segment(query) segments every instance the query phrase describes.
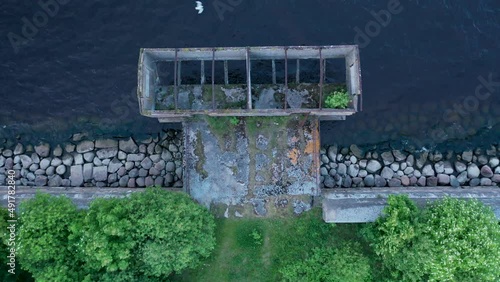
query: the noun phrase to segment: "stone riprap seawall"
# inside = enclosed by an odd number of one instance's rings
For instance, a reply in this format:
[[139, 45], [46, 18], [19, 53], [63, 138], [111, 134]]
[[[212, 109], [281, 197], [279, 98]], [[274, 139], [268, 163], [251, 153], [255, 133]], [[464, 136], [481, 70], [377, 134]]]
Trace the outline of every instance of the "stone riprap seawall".
[[88, 140], [85, 133], [74, 134], [70, 140], [61, 144], [51, 145], [47, 143], [40, 143], [35, 145], [18, 143], [12, 148], [3, 148], [0, 152], [0, 185], [5, 185], [7, 170], [15, 170], [16, 185], [33, 186], [70, 187], [143, 187], [157, 185], [164, 187], [183, 187], [182, 178], [183, 173], [182, 162], [183, 142], [182, 131], [168, 130], [159, 134], [155, 134], [140, 140], [136, 140], [132, 137], [124, 138], [112, 138]]
[[342, 187], [346, 188], [355, 187], [377, 187], [426, 186], [450, 186], [454, 187], [467, 186], [492, 186], [500, 184], [500, 168], [499, 164], [500, 146], [491, 146], [488, 150], [479, 149], [460, 152], [449, 151], [445, 152], [427, 152], [411, 153], [400, 150], [387, 150], [380, 152], [373, 150], [366, 152], [355, 145], [348, 147], [340, 148], [336, 145], [321, 148], [321, 156], [320, 179], [322, 188], [329, 188]]

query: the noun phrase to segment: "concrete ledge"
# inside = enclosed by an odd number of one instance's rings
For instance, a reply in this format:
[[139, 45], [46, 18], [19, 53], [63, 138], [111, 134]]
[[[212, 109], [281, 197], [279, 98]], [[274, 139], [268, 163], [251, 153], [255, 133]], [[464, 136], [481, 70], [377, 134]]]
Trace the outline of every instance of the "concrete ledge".
[[[145, 190], [145, 188], [110, 188], [88, 187], [79, 187], [75, 188], [67, 187], [50, 187], [16, 186], [16, 192], [14, 195], [17, 209], [21, 201], [28, 199], [33, 198], [36, 192], [40, 191], [41, 192], [48, 193], [55, 196], [64, 195], [70, 198], [80, 209], [84, 208], [88, 208], [91, 201], [97, 198], [127, 197], [134, 192], [141, 192]], [[0, 206], [7, 207], [8, 203], [8, 186], [0, 186], [0, 190], [2, 198]], [[161, 188], [165, 190], [179, 192], [183, 192], [183, 188]]]
[[454, 198], [469, 199], [477, 199], [492, 208], [497, 218], [500, 220], [500, 188], [497, 186], [489, 187], [477, 187], [473, 188], [469, 187], [462, 188], [442, 187], [421, 187], [389, 188], [375, 188], [325, 189], [322, 190], [322, 196], [323, 218], [325, 222], [334, 223], [354, 223], [373, 222], [379, 217], [386, 204], [388, 196], [394, 194], [407, 194], [409, 198], [415, 201], [418, 206], [424, 206], [427, 202], [431, 202], [446, 196]]

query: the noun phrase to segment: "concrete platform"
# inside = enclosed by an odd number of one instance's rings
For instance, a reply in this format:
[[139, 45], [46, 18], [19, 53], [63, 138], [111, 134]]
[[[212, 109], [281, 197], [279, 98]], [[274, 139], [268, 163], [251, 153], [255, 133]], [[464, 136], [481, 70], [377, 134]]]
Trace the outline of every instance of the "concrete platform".
[[388, 196], [392, 194], [408, 194], [409, 198], [415, 201], [418, 206], [424, 206], [427, 202], [431, 202], [446, 196], [455, 198], [468, 199], [474, 198], [479, 200], [492, 208], [497, 218], [500, 220], [500, 188], [496, 186], [475, 188], [467, 187], [463, 188], [429, 187], [412, 187], [385, 189], [386, 188], [334, 189], [323, 189], [322, 194], [323, 218], [325, 222], [334, 223], [354, 223], [373, 222], [378, 218], [386, 204]]

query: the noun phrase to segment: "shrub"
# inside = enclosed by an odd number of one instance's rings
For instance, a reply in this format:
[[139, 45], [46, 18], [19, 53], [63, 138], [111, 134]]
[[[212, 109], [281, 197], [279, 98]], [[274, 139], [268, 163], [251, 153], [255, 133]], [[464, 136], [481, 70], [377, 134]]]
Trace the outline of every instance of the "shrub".
[[118, 199], [98, 199], [91, 203], [85, 222], [85, 229], [82, 233], [83, 251], [87, 259], [87, 264], [94, 274], [88, 279], [103, 281], [164, 281], [172, 273], [197, 266], [203, 258], [208, 257], [215, 245], [215, 239], [214, 232], [215, 224], [213, 216], [204, 208], [198, 205], [185, 194], [165, 191], [157, 188], [149, 188], [145, 192], [132, 194], [130, 198]]
[[325, 247], [313, 249], [312, 255], [305, 260], [301, 261], [297, 261], [291, 264], [285, 266], [280, 269], [284, 281], [331, 282], [342, 282], [347, 281], [354, 282], [371, 281], [371, 268], [368, 258], [362, 255], [360, 249], [359, 245], [351, 245], [347, 244], [338, 248]]
[[346, 89], [340, 89], [334, 91], [326, 97], [325, 102], [325, 107], [328, 108], [344, 109], [348, 106], [350, 101], [350, 97]]
[[365, 235], [387, 271], [388, 280], [404, 281], [497, 281], [500, 277], [500, 227], [492, 211], [477, 200], [468, 201], [448, 198], [435, 202], [421, 212], [406, 196], [391, 196], [381, 218], [364, 230]]
[[19, 232], [17, 240], [18, 244], [18, 255], [22, 268], [32, 273], [33, 277], [37, 281], [82, 281], [82, 262], [75, 254], [78, 246], [72, 231], [80, 228], [81, 220], [81, 213], [78, 212], [76, 206], [67, 197], [57, 197], [46, 194], [37, 193], [34, 198], [20, 203], [20, 223]]

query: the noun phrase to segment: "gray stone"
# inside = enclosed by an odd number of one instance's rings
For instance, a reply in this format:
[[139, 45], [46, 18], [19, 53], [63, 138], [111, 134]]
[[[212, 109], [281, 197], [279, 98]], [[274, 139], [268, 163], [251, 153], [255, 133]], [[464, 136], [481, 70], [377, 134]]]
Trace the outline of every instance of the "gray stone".
[[[409, 186], [410, 184], [410, 178], [407, 176], [405, 175], [401, 177], [401, 184], [404, 186]], [[416, 182], [416, 179], [415, 180]]]
[[373, 187], [375, 185], [375, 181], [374, 176], [370, 174], [371, 175], [367, 175], [364, 179], [364, 181], [363, 181], [365, 186], [368, 187]]
[[56, 167], [62, 164], [62, 160], [56, 157], [52, 159], [51, 162], [51, 166]]
[[128, 153], [127, 158], [126, 160], [128, 161], [139, 162], [143, 160], [145, 156], [143, 153], [138, 153], [140, 154], [129, 154]]
[[[154, 185], [154, 181], [152, 177], [150, 176], [149, 176], [145, 178], [144, 181], [144, 185], [147, 187], [153, 186]], [[153, 144], [152, 142], [151, 144]]]
[[363, 158], [364, 156], [364, 151], [357, 146], [357, 145], [354, 144], [350, 146], [350, 150], [354, 156], [355, 156], [359, 159]]
[[324, 164], [328, 164], [329, 162], [329, 160], [327, 156], [325, 155], [321, 155], [321, 162]]
[[342, 186], [342, 187], [346, 188], [350, 188], [352, 185], [352, 180], [350, 176], [348, 174], [344, 179], [343, 177]]
[[28, 174], [27, 172], [26, 178], [30, 181], [34, 181], [35, 179], [35, 174], [31, 172], [29, 172]]
[[83, 155], [78, 153], [74, 153], [73, 157], [74, 161], [74, 164], [77, 165], [82, 164], [84, 163], [83, 156]]
[[462, 171], [464, 172], [459, 173], [457, 177], [458, 182], [462, 185], [468, 180], [467, 175], [467, 171]]
[[495, 156], [496, 154], [496, 148], [494, 146], [490, 146], [490, 148], [486, 150], [486, 154], [489, 156]]
[[72, 139], [72, 140], [76, 142], [79, 141], [80, 141], [87, 136], [87, 133], [83, 132], [79, 133], [77, 133], [73, 134]]
[[21, 168], [21, 164], [17, 163], [19, 164], [15, 164], [13, 167], [13, 169], [18, 170], [22, 169]]
[[111, 173], [115, 173], [117, 172], [119, 168], [123, 166], [122, 162], [116, 158], [113, 158], [108, 165], [108, 172]]
[[163, 177], [159, 176], [154, 180], [154, 185], [157, 186], [161, 186], [159, 187], [163, 186], [163, 181], [164, 181]]
[[406, 162], [402, 162], [400, 165], [400, 168], [403, 172], [407, 167], [407, 163]]
[[59, 175], [55, 175], [49, 179], [48, 182], [48, 186], [51, 187], [60, 187], [62, 183], [62, 179]]
[[135, 142], [132, 138], [128, 138], [128, 139], [119, 141], [119, 149], [124, 152], [126, 153], [130, 153], [134, 154], [138, 152], [139, 148]]
[[347, 172], [347, 168], [345, 164], [344, 163], [340, 163], [339, 165], [338, 163], [337, 174], [339, 174], [340, 176], [344, 176]]
[[428, 152], [422, 152], [416, 160], [416, 164], [417, 168], [421, 169], [425, 164], [427, 161], [428, 156]]
[[489, 165], [491, 168], [495, 168], [496, 167], [500, 164], [500, 160], [496, 157], [494, 157], [489, 160]]
[[31, 158], [29, 156], [25, 155], [20, 155], [19, 157], [23, 167], [28, 168], [29, 168], [29, 167], [33, 162]]
[[473, 163], [469, 165], [467, 169], [467, 175], [469, 179], [476, 178], [480, 175], [480, 170], [477, 166], [477, 165]]
[[31, 154], [31, 158], [33, 162], [34, 163], [38, 164], [40, 163], [40, 159], [38, 155], [39, 154], [33, 153]]
[[394, 172], [397, 172], [398, 171], [400, 167], [399, 163], [395, 162], [391, 164], [390, 167]]
[[388, 166], [389, 165], [394, 162], [394, 157], [392, 153], [393, 152], [383, 152], [381, 155], [384, 165]]
[[332, 161], [334, 162], [336, 159], [338, 151], [338, 146], [336, 145], [332, 145], [334, 146], [329, 146], [327, 152], [328, 158]]
[[21, 143], [17, 143], [16, 147], [14, 149], [13, 154], [15, 155], [19, 155], [24, 153], [24, 147]]
[[360, 170], [358, 174], [359, 177], [366, 177], [368, 174], [369, 173], [365, 170]]
[[134, 163], [132, 162], [126, 162], [125, 165], [125, 169], [128, 170], [132, 169], [134, 167]]
[[149, 169], [151, 168], [153, 163], [149, 157], [145, 157], [141, 162], [141, 167], [145, 169]]
[[102, 166], [102, 161], [96, 156], [95, 158], [94, 156], [93, 162], [94, 166]]
[[64, 154], [62, 157], [62, 161], [64, 165], [69, 166], [71, 166], [73, 163], [73, 158], [72, 156], [68, 154]]
[[380, 170], [382, 166], [381, 165], [377, 160], [370, 160], [367, 165], [366, 170], [370, 173], [375, 173], [379, 170]]
[[147, 147], [147, 152], [149, 155], [154, 154], [154, 151], [155, 143], [150, 143]]
[[407, 167], [404, 169], [404, 173], [405, 175], [409, 175], [413, 173], [414, 172], [414, 168], [412, 167]]
[[123, 166], [119, 168], [117, 172], [117, 175], [121, 177], [122, 176], [124, 176], [127, 172], [126, 168]]
[[360, 168], [366, 168], [367, 164], [368, 161], [366, 160], [360, 160], [359, 163]]
[[401, 187], [402, 183], [401, 179], [393, 178], [388, 181], [388, 186], [391, 187]]
[[406, 161], [407, 165], [411, 167], [415, 166], [414, 165], [415, 160], [413, 155], [410, 154], [407, 158]]
[[433, 156], [433, 160], [434, 162], [438, 162], [442, 160], [443, 156], [441, 152], [435, 152]]
[[81, 141], [81, 142], [77, 144], [76, 149], [77, 153], [84, 153], [89, 152], [94, 150], [94, 142], [86, 140], [87, 141]]
[[480, 184], [480, 179], [478, 178], [474, 178], [470, 180], [469, 185], [469, 186], [474, 187], [479, 186]]
[[440, 161], [434, 164], [434, 166], [435, 172], [439, 174], [444, 173], [444, 165], [443, 161]]
[[154, 149], [155, 154], [161, 154], [162, 151], [162, 147], [158, 144], [155, 145], [155, 151]]
[[151, 167], [149, 170], [149, 175], [160, 175], [160, 171], [155, 168], [156, 167]]
[[478, 162], [482, 165], [484, 165], [488, 163], [488, 158], [484, 155], [482, 155], [478, 157]]
[[450, 162], [449, 161], [445, 161], [443, 165], [444, 169], [444, 173], [450, 175], [454, 173], [454, 170]]
[[82, 165], [74, 165], [70, 167], [70, 175], [69, 179], [71, 182], [71, 186], [75, 187], [79, 187], [80, 186], [83, 184], [83, 172]]
[[45, 169], [38, 169], [33, 173], [36, 175], [41, 175], [45, 174]]
[[5, 160], [5, 164], [4, 165], [6, 169], [12, 169], [13, 165], [13, 160], [12, 158], [8, 158]]
[[0, 155], [0, 167], [4, 166], [6, 158]]
[[427, 177], [426, 185], [429, 186], [437, 186], [438, 180], [438, 178], [434, 176], [429, 176], [431, 177]]
[[394, 171], [388, 167], [387, 166], [383, 168], [381, 172], [381, 176], [386, 179], [391, 179], [394, 175]]
[[254, 199], [253, 202], [254, 211], [256, 215], [261, 216], [265, 216], [267, 213], [267, 211], [265, 207], [265, 200], [261, 199]]
[[93, 161], [95, 154], [94, 152], [86, 152], [88, 153], [84, 153], [83, 156], [84, 160], [87, 162], [93, 162]]
[[126, 160], [127, 156], [127, 155], [126, 153], [122, 151], [118, 151], [118, 159], [121, 160]]
[[71, 182], [70, 179], [62, 179], [61, 186], [64, 187], [69, 187], [71, 186]]
[[[333, 188], [335, 185], [334, 179], [331, 176], [327, 175], [326, 175], [324, 180], [323, 183], [324, 184], [326, 188]], [[166, 174], [169, 175], [171, 174]]]
[[413, 176], [411, 177], [410, 178], [410, 184], [411, 186], [415, 186], [416, 185], [418, 180], [417, 177]]
[[500, 183], [500, 174], [494, 174], [492, 178], [491, 179], [492, 181], [496, 183]]
[[20, 162], [20, 157], [19, 156], [15, 156], [14, 158], [14, 162], [15, 164], [19, 164]]
[[405, 161], [407, 156], [406, 155], [405, 153], [400, 151], [401, 150], [393, 150], [392, 153], [394, 157], [396, 160], [396, 161], [400, 162]]
[[74, 152], [76, 146], [73, 144], [69, 143], [65, 145], [65, 150], [67, 153], [71, 153]]
[[133, 178], [138, 176], [139, 175], [138, 172], [139, 170], [136, 168], [134, 168], [130, 170], [128, 174], [129, 177]]
[[35, 186], [45, 186], [47, 183], [47, 177], [43, 175], [37, 175], [35, 178], [34, 182]]
[[325, 176], [328, 175], [328, 171], [326, 167], [322, 166], [320, 169], [320, 174], [321, 176]]
[[101, 167], [94, 167], [93, 170], [93, 180], [98, 181], [106, 181], [108, 176], [107, 173], [108, 172], [107, 167], [103, 166], [99, 166]]
[[8, 149], [4, 150], [3, 149], [2, 155], [5, 157], [11, 157], [13, 154], [12, 150]]
[[124, 176], [122, 176], [119, 180], [119, 186], [122, 187], [127, 187], [128, 181], [129, 181], [129, 177], [126, 175]]
[[44, 158], [46, 159], [42, 159], [40, 162], [40, 168], [43, 169], [47, 169], [50, 165], [50, 159]]
[[360, 184], [363, 180], [363, 178], [359, 177], [353, 177], [352, 179], [352, 183], [356, 185]]
[[93, 174], [93, 167], [94, 167], [92, 163], [87, 163], [83, 165], [83, 178], [84, 182], [88, 182], [88, 181], [92, 180]]
[[493, 176], [493, 172], [491, 168], [487, 165], [486, 165], [482, 166], [482, 167], [480, 171], [480, 174], [484, 177], [489, 178]]
[[53, 155], [56, 157], [60, 157], [62, 155], [63, 151], [60, 145], [58, 145], [54, 148], [53, 153]]
[[481, 186], [491, 186], [492, 184], [492, 183], [491, 179], [487, 178], [481, 178], [480, 183]]
[[108, 175], [108, 179], [107, 180], [108, 184], [109, 184], [113, 183], [117, 181], [117, 175], [116, 173], [112, 173]]
[[159, 154], [152, 154], [154, 155], [150, 155], [149, 158], [151, 159], [153, 163], [156, 163], [160, 161], [161, 159], [161, 158]]
[[465, 150], [462, 154], [462, 160], [466, 161], [467, 162], [471, 162], [473, 158], [472, 159], [473, 155], [473, 152], [470, 150], [466, 151]]
[[177, 177], [180, 179], [182, 179], [183, 175], [183, 171], [182, 167], [177, 167], [179, 168], [176, 168], [175, 172]]
[[455, 188], [458, 188], [460, 186], [460, 182], [458, 180], [454, 175], [450, 175], [450, 185]]
[[426, 164], [422, 170], [422, 174], [425, 176], [434, 176], [434, 171], [431, 165], [429, 164], [427, 164], [427, 166]]
[[387, 182], [386, 181], [384, 177], [383, 179], [383, 177], [379, 175], [375, 175], [375, 180], [374, 180], [376, 188], [377, 187], [382, 187], [386, 186]]
[[448, 185], [450, 182], [450, 177], [449, 175], [440, 173], [440, 174], [437, 175], [438, 180], [438, 184], [443, 185]]
[[495, 168], [495, 174], [500, 174], [500, 166], [499, 166]]
[[145, 155], [147, 148], [145, 144], [141, 144], [140, 146], [139, 144], [139, 151], [140, 153], [144, 153]]
[[34, 163], [29, 167], [29, 171], [33, 172], [37, 170], [39, 167], [39, 165]]
[[95, 142], [95, 148], [99, 149], [106, 148], [116, 148], [118, 147], [118, 143], [117, 140], [111, 139], [97, 139]]
[[145, 181], [143, 177], [140, 177], [136, 179], [136, 183], [138, 187], [144, 187], [145, 185]]
[[66, 166], [61, 164], [62, 165], [57, 166], [56, 169], [56, 173], [59, 175], [64, 175], [66, 171]]
[[422, 176], [418, 178], [417, 183], [418, 186], [426, 186], [426, 177]]
[[165, 169], [167, 170], [165, 171], [171, 172], [175, 171], [175, 163], [173, 162], [167, 162], [166, 165]]
[[359, 171], [360, 170], [359, 165], [355, 164], [351, 164], [348, 168], [348, 174], [352, 177], [356, 177], [358, 175]]
[[140, 169], [139, 170], [138, 174], [140, 177], [144, 177], [148, 175], [148, 170], [147, 170], [143, 168], [142, 168]]
[[136, 186], [136, 179], [134, 178], [129, 178], [128, 180], [127, 187], [131, 188], [135, 188]]
[[[96, 153], [98, 158], [102, 160], [102, 159], [113, 158], [118, 154], [118, 149], [116, 148], [105, 148], [98, 150]], [[127, 157], [123, 158], [124, 159]], [[124, 152], [123, 154], [125, 154]]]
[[105, 187], [106, 185], [107, 184], [103, 181], [99, 181], [95, 183], [95, 186], [98, 187]]
[[166, 161], [167, 161], [167, 162], [172, 160], [173, 158], [171, 153], [167, 150], [163, 150], [162, 155], [161, 153], [161, 158]]
[[[174, 181], [174, 179], [173, 174], [169, 173], [168, 172], [165, 176], [165, 184], [168, 185]], [[325, 176], [325, 181], [327, 180]], [[333, 182], [333, 179], [332, 180]]]
[[466, 170], [467, 168], [467, 166], [461, 162], [456, 161], [455, 164], [455, 168], [458, 173], [460, 173]]

